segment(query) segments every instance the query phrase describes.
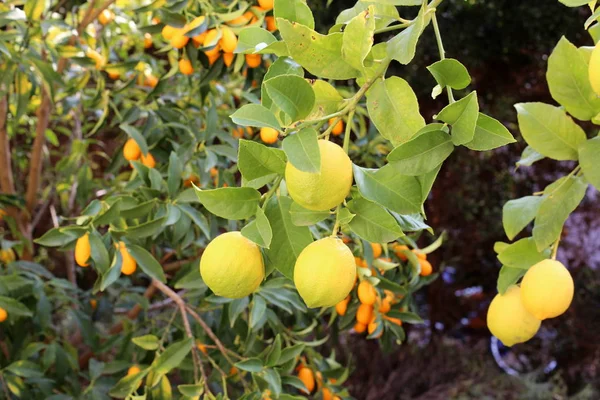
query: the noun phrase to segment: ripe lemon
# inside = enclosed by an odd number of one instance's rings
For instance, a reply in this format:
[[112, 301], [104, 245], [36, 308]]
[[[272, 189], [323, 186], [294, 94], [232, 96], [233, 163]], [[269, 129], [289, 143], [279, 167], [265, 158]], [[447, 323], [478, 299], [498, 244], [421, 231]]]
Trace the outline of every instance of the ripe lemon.
[[337, 144], [324, 140], [318, 140], [321, 160], [321, 168], [319, 173], [312, 173], [300, 171], [289, 162], [286, 164], [285, 177], [289, 192], [294, 201], [306, 209], [317, 211], [323, 211], [328, 210], [340, 204], [350, 192], [353, 180], [352, 163], [349, 157]]
[[559, 316], [565, 312], [570, 305], [573, 298], [574, 290], [574, 285], [573, 280], [570, 274], [563, 264], [555, 260], [548, 259], [540, 262], [531, 267], [527, 272], [524, 277], [521, 284], [521, 297], [524, 307], [538, 319], [542, 320]]
[[600, 41], [595, 47], [593, 51], [590, 59], [589, 68], [589, 79], [592, 87], [598, 96], [600, 96]]
[[4, 308], [0, 307], [0, 323], [5, 321], [7, 319], [8, 315], [7, 311]]
[[351, 251], [341, 240], [333, 237], [327, 237], [314, 242], [307, 246], [300, 254], [295, 263], [294, 276], [295, 286], [308, 307], [328, 307], [333, 306], [347, 297], [353, 287], [356, 275], [356, 265]]
[[500, 340], [505, 345], [510, 347], [518, 343], [522, 343], [532, 338], [537, 332], [542, 322], [528, 311], [524, 306], [521, 299], [521, 288], [515, 285], [513, 285], [507, 289], [504, 295], [498, 294], [493, 299], [488, 310], [487, 317], [487, 324], [490, 332]]
[[200, 272], [204, 281], [213, 292], [220, 296], [231, 298], [243, 298], [256, 290], [265, 276], [265, 269], [262, 255], [258, 246], [246, 238], [240, 232], [234, 231], [220, 235], [209, 243], [202, 256], [200, 264]]
[[88, 261], [90, 257], [91, 253], [91, 247], [89, 239], [89, 233], [86, 234], [77, 239], [75, 249], [75, 259], [77, 264], [82, 267], [86, 267], [89, 266]]

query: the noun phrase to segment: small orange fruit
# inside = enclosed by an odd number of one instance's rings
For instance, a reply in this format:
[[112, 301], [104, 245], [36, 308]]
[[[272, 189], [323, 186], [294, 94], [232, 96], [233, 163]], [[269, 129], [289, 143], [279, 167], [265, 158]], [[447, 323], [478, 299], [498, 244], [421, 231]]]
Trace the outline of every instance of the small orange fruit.
[[264, 10], [268, 11], [273, 9], [274, 4], [274, 0], [258, 0], [258, 3], [260, 7]]
[[209, 60], [209, 64], [211, 65], [215, 63], [219, 58], [221, 54], [221, 52], [219, 46], [217, 45], [216, 47], [210, 50], [205, 51], [205, 53]]
[[165, 25], [162, 30], [161, 33], [163, 38], [168, 41], [169, 40], [177, 33], [178, 30], [179, 29], [168, 25]]
[[186, 187], [192, 187], [192, 184], [198, 185], [200, 182], [199, 177], [195, 175], [190, 175], [188, 178], [184, 179], [183, 186]]
[[128, 369], [127, 376], [129, 376], [137, 374], [141, 372], [141, 370], [139, 366], [137, 365], [133, 365]]
[[184, 47], [189, 41], [189, 37], [185, 35], [185, 31], [186, 30], [182, 29], [178, 31], [171, 37], [170, 43], [173, 48], [180, 49]]
[[260, 130], [260, 137], [263, 142], [267, 144], [272, 144], [278, 141], [279, 132], [278, 131], [272, 128], [266, 127], [262, 127]]
[[229, 67], [232, 65], [235, 55], [235, 54], [226, 52], [226, 53], [223, 54], [223, 60], [226, 66]]
[[98, 52], [90, 48], [86, 51], [86, 56], [91, 59], [95, 61], [95, 66], [98, 70], [102, 68], [106, 64], [106, 60], [105, 57]]
[[384, 314], [390, 311], [391, 309], [391, 300], [386, 297], [384, 300], [382, 300], [379, 306], [379, 312]]
[[331, 133], [336, 136], [340, 135], [344, 130], [344, 123], [341, 118], [336, 121], [336, 118], [332, 118], [330, 119], [329, 120], [329, 125], [331, 125], [335, 123], [335, 125], [332, 130]]
[[355, 257], [355, 262], [358, 267], [367, 268], [368, 266], [367, 261], [359, 257]]
[[106, 25], [113, 21], [115, 14], [111, 11], [107, 9], [106, 9], [102, 11], [98, 17], [98, 21], [103, 25]]
[[156, 162], [154, 158], [151, 153], [148, 153], [145, 157], [142, 153], [141, 158], [141, 160], [142, 164], [149, 168], [153, 168], [156, 166]]
[[120, 78], [120, 73], [117, 71], [112, 70], [108, 72], [108, 75], [112, 80], [116, 80]]
[[144, 86], [153, 88], [157, 86], [159, 82], [159, 79], [155, 76], [153, 74], [149, 73], [150, 74], [145, 74], [143, 84]]
[[387, 320], [396, 325], [400, 326], [402, 325], [402, 321], [398, 318], [394, 318], [385, 316], [382, 317]]
[[191, 61], [188, 59], [183, 58], [179, 60], [179, 68], [181, 73], [185, 75], [191, 75], [193, 72], [193, 67]]
[[89, 233], [84, 234], [84, 235], [77, 239], [75, 249], [75, 259], [77, 264], [82, 267], [90, 266], [88, 262], [91, 254], [91, 247], [89, 237]]
[[193, 40], [194, 47], [198, 48], [202, 46], [204, 44], [208, 31], [205, 31], [201, 33], [193, 37], [192, 38], [192, 42]]
[[123, 154], [125, 159], [129, 161], [136, 160], [140, 157], [141, 153], [141, 150], [139, 146], [136, 141], [132, 138], [131, 138], [126, 141], [126, 142], [123, 148]]
[[134, 273], [137, 269], [137, 265], [136, 261], [130, 254], [123, 242], [119, 242], [120, 251], [122, 259], [122, 263], [121, 272], [125, 275], [130, 275]]
[[206, 47], [219, 45], [218, 41], [217, 43], [218, 31], [215, 29], [211, 29], [207, 31], [206, 30], [204, 40], [202, 44]]
[[427, 254], [424, 253], [419, 250], [413, 249], [412, 252], [416, 255], [418, 259], [422, 260], [426, 260], [427, 258]]
[[97, 300], [95, 299], [90, 299], [89, 303], [93, 311], [94, 310], [97, 308]]
[[362, 304], [372, 306], [375, 302], [377, 298], [377, 293], [375, 289], [371, 283], [366, 280], [360, 281], [357, 291], [359, 300]]
[[381, 244], [377, 243], [371, 243], [371, 245], [374, 259], [375, 258], [379, 258], [382, 254], [382, 248]]
[[238, 39], [234, 32], [228, 26], [222, 25], [221, 30], [222, 35], [220, 41], [222, 49], [225, 53], [233, 53], [237, 47]]
[[145, 33], [144, 36], [144, 48], [146, 49], [151, 48], [153, 44], [152, 37], [149, 33]]
[[346, 314], [347, 308], [347, 306], [350, 300], [350, 296], [336, 304], [335, 308], [338, 315], [342, 316]]
[[310, 368], [306, 367], [302, 367], [298, 372], [298, 378], [301, 380], [308, 390], [309, 391], [303, 390], [302, 390], [304, 393], [309, 394], [314, 390], [315, 384], [315, 380], [313, 372]]
[[364, 333], [366, 330], [367, 329], [367, 325], [360, 322], [356, 322], [354, 326], [354, 330], [358, 333]]
[[332, 400], [333, 398], [331, 391], [327, 388], [326, 387], [322, 389], [322, 400]]
[[424, 277], [431, 275], [431, 274], [433, 270], [432, 266], [430, 262], [426, 260], [420, 259], [419, 261], [421, 268], [421, 270], [420, 275]]
[[6, 321], [7, 317], [8, 317], [8, 313], [7, 312], [4, 308], [0, 307], [0, 323]]
[[197, 341], [197, 349], [202, 352], [202, 353], [206, 355], [208, 350], [205, 344], [204, 344], [199, 341]]
[[408, 246], [404, 245], [399, 245], [399, 244], [394, 247], [394, 251], [396, 255], [399, 259], [403, 261], [407, 261], [408, 260], [407, 256], [402, 251], [409, 250]]
[[[377, 324], [375, 321], [368, 323], [368, 330], [367, 330], [369, 335], [374, 334], [372, 333], [376, 331], [378, 325]], [[377, 338], [381, 337], [383, 333], [383, 329], [376, 337]]]
[[356, 320], [361, 323], [365, 325], [369, 324], [373, 315], [373, 306], [365, 304], [361, 304], [358, 309], [356, 315]]
[[276, 22], [274, 17], [272, 16], [266, 16], [265, 19], [267, 29], [269, 32], [273, 32], [277, 30]]
[[250, 68], [256, 68], [260, 66], [261, 65], [262, 57], [260, 54], [246, 54], [245, 57], [247, 66]]

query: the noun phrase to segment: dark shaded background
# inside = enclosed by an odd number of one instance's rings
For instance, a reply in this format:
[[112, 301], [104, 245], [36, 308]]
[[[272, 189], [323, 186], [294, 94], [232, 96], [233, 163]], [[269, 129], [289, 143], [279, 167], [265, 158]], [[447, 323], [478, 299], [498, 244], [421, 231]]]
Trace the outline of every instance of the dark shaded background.
[[[493, 152], [479, 153], [460, 148], [445, 163], [426, 205], [429, 221], [439, 233], [444, 230], [449, 233], [449, 240], [431, 258], [434, 268], [442, 271], [442, 277], [422, 292], [420, 315], [429, 318], [427, 327], [407, 328], [411, 340], [390, 354], [382, 354], [376, 342], [355, 336], [339, 347], [350, 357], [355, 369], [348, 386], [356, 399], [598, 399], [600, 383], [600, 298], [598, 267], [600, 263], [600, 221], [598, 217], [597, 192], [591, 187], [582, 205], [567, 222], [558, 256], [570, 269], [575, 279], [576, 289], [575, 300], [567, 313], [556, 319], [546, 321], [535, 339], [511, 349], [500, 347], [499, 363], [495, 361], [490, 348], [490, 335], [485, 324], [486, 309], [496, 292], [496, 281], [500, 265], [493, 250], [494, 241], [507, 241], [501, 223], [501, 209], [506, 201], [538, 191], [573, 168], [572, 163], [545, 160], [515, 171], [515, 163], [526, 146], [518, 131], [513, 103], [539, 101], [553, 103], [545, 79], [547, 58], [562, 35], [578, 45], [594, 45], [582, 25], [590, 14], [588, 8], [569, 9], [555, 0], [536, 1], [452, 0], [443, 2], [438, 17], [448, 57], [459, 59], [469, 70], [473, 78], [472, 85], [462, 95], [477, 89], [482, 111], [502, 121], [518, 139], [518, 143]], [[438, 60], [438, 51], [431, 25], [420, 40], [415, 61], [408, 67], [394, 65], [392, 73], [408, 80], [417, 93], [423, 114], [428, 120], [444, 106], [445, 94], [432, 101], [430, 94], [435, 82], [424, 67]], [[330, 8], [314, 6], [319, 26], [332, 26], [335, 14], [353, 5], [354, 1], [334, 1]], [[517, 372], [516, 377], [506, 373], [510, 367]]]

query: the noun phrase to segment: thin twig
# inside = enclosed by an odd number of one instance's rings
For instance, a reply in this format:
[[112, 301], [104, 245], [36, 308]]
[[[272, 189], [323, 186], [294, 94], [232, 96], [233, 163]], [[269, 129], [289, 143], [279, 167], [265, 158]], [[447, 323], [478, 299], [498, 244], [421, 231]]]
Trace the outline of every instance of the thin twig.
[[[6, 126], [7, 121], [8, 105], [7, 97], [4, 95], [0, 100], [0, 188], [4, 193], [11, 194], [15, 193], [14, 181], [12, 167], [10, 147], [10, 143]], [[1, 91], [4, 88], [0, 88]]]
[[[174, 291], [166, 285], [154, 278], [152, 284], [165, 295], [173, 300], [178, 307], [180, 311], [187, 336], [194, 342], [194, 337], [191, 328], [186, 310], [187, 305], [183, 299]], [[194, 368], [194, 376], [195, 382], [198, 382], [198, 368], [200, 371], [206, 391], [210, 393], [207, 377], [202, 362], [199, 358], [195, 344], [193, 342], [192, 352]]]

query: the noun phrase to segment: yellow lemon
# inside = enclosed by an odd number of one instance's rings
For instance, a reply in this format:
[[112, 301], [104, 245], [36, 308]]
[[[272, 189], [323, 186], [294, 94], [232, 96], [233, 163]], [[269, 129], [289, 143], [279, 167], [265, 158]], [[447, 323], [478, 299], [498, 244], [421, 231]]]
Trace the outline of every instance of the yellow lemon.
[[76, 241], [75, 252], [75, 259], [78, 265], [82, 267], [86, 267], [89, 266], [88, 261], [90, 257], [91, 253], [91, 247], [89, 239], [89, 233], [82, 236]]
[[246, 238], [238, 230], [220, 235], [209, 243], [202, 256], [200, 263], [200, 272], [204, 281], [213, 292], [220, 296], [231, 298], [243, 298], [256, 290], [265, 276], [265, 269], [262, 255], [258, 246]]
[[507, 289], [504, 295], [498, 294], [495, 296], [490, 305], [487, 316], [487, 324], [490, 332], [500, 340], [505, 345], [510, 347], [518, 343], [522, 343], [532, 338], [537, 332], [542, 322], [524, 308], [521, 298], [521, 290], [518, 286], [514, 285]]
[[352, 252], [341, 240], [333, 237], [327, 237], [314, 242], [307, 246], [300, 254], [295, 264], [294, 275], [294, 284], [308, 307], [330, 307], [335, 305], [346, 298], [354, 285], [356, 274], [356, 265]]
[[590, 59], [589, 68], [589, 79], [592, 87], [596, 94], [600, 97], [600, 41], [595, 47], [593, 51]]
[[342, 202], [350, 191], [353, 179], [352, 162], [345, 152], [337, 144], [323, 140], [318, 140], [321, 162], [321, 168], [319, 173], [312, 173], [300, 171], [289, 162], [286, 167], [285, 174], [288, 190], [294, 201], [304, 208], [317, 211], [329, 210]]
[[540, 262], [531, 267], [527, 272], [524, 277], [521, 284], [521, 295], [522, 301], [526, 309], [538, 319], [542, 320], [559, 316], [565, 312], [570, 305], [573, 298], [574, 290], [574, 285], [573, 280], [570, 274], [563, 264], [558, 261], [548, 259]]

